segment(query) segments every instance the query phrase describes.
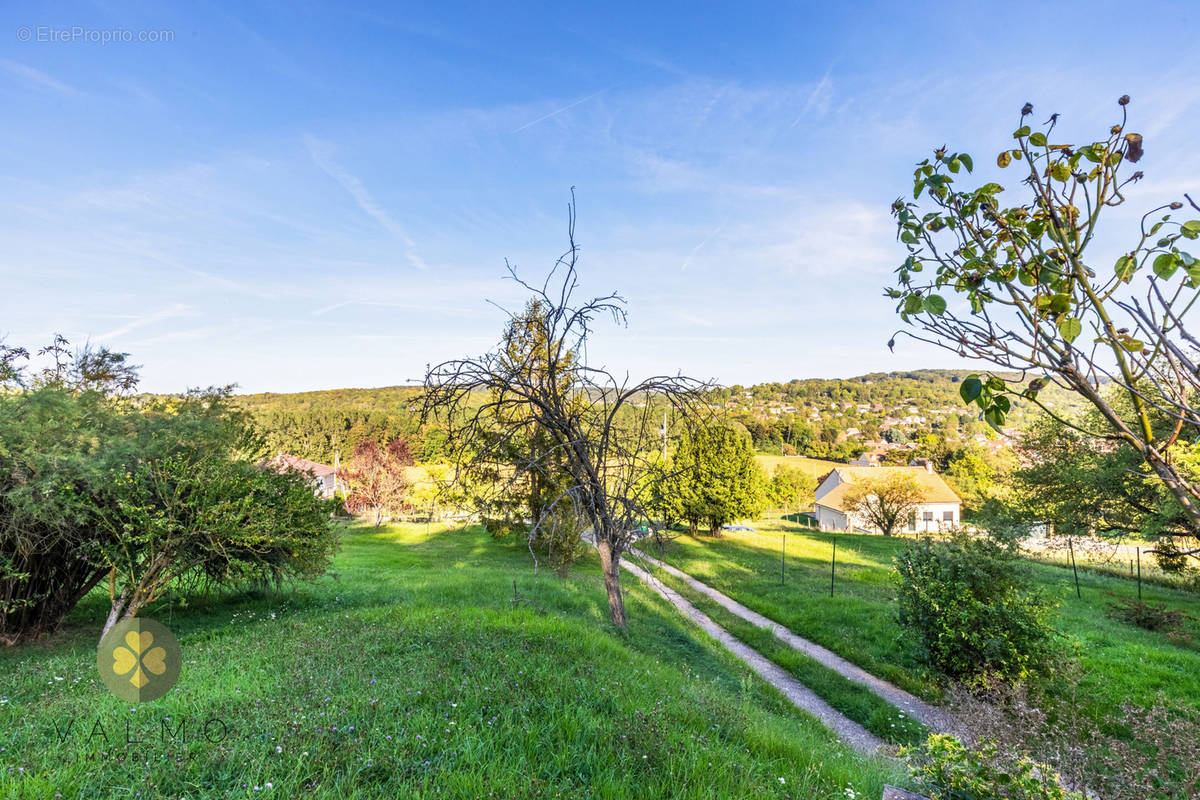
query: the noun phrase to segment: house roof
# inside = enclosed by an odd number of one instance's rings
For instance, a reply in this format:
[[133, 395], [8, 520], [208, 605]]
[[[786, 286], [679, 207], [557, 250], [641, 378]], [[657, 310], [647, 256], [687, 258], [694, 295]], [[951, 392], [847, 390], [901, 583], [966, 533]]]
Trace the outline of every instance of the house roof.
[[[815, 503], [839, 511], [847, 511], [841, 503], [850, 486], [858, 480], [887, 477], [896, 474], [903, 474], [913, 478], [922, 492], [924, 503], [961, 503], [960, 499], [941, 476], [921, 466], [896, 466], [864, 467], [849, 466], [836, 468], [830, 474], [838, 473], [841, 481], [838, 485], [825, 494], [818, 497]], [[828, 474], [821, 482], [828, 479]]]
[[326, 465], [313, 461], [284, 453], [280, 453], [265, 464], [280, 472], [290, 469], [309, 474], [315, 478], [333, 474], [335, 470], [332, 466]]

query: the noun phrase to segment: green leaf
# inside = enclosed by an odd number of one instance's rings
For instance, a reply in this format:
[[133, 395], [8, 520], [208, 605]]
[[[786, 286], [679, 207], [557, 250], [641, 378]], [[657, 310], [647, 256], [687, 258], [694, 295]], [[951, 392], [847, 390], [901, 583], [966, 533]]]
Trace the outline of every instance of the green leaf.
[[1115, 265], [1115, 272], [1118, 278], [1123, 282], [1129, 282], [1132, 278], [1137, 269], [1137, 262], [1134, 256], [1127, 254], [1118, 259]]
[[957, 173], [960, 168], [960, 161], [956, 158], [949, 160], [947, 165], [950, 172], [953, 173]]
[[1184, 262], [1184, 271], [1188, 274], [1191, 286], [1193, 287], [1200, 286], [1200, 262], [1194, 260], [1190, 263]]
[[959, 154], [958, 159], [966, 168], [968, 172], [973, 172], [973, 161], [971, 157], [967, 154]]
[[979, 377], [975, 375], [971, 375], [964, 379], [960, 386], [960, 395], [965, 403], [969, 404], [977, 399], [983, 391], [983, 384]]
[[1004, 396], [996, 396], [993, 401], [994, 405], [1004, 413], [1007, 414], [1011, 408], [1011, 404], [1009, 398]]
[[1069, 294], [1056, 294], [1051, 297], [1050, 306], [1051, 311], [1059, 314], [1067, 312], [1070, 308], [1071, 298]]
[[1001, 168], [1006, 168], [1011, 163], [1012, 157], [1008, 151], [1002, 151], [997, 158], [997, 165]]
[[1120, 338], [1121, 347], [1130, 352], [1141, 352], [1144, 348], [1144, 344], [1141, 340], [1125, 335]]
[[1003, 426], [1006, 416], [1005, 412], [993, 405], [984, 412], [984, 419], [994, 428], [998, 430]]
[[940, 315], [944, 314], [947, 305], [945, 300], [940, 295], [932, 294], [923, 299], [923, 306], [925, 311], [935, 315]]
[[1200, 237], [1200, 220], [1191, 220], [1181, 224], [1181, 232], [1186, 238], [1193, 239]]
[[1013, 139], [1018, 139], [1025, 136], [1029, 136], [1031, 130], [1029, 126], [1026, 125], [1016, 130], [1013, 134]]
[[1059, 320], [1058, 325], [1058, 330], [1065, 341], [1069, 343], [1073, 342], [1082, 332], [1082, 323], [1078, 318], [1068, 317]]
[[1161, 278], [1168, 279], [1175, 273], [1179, 265], [1179, 261], [1173, 253], [1162, 253], [1154, 259], [1152, 267], [1155, 274]]
[[1069, 178], [1071, 173], [1069, 165], [1065, 162], [1059, 161], [1052, 166], [1050, 170], [1050, 176], [1054, 179], [1065, 183]]
[[1006, 387], [1005, 380], [995, 376], [990, 376], [986, 383], [986, 388], [991, 391], [1003, 391]]
[[1031, 144], [1041, 147], [1047, 144], [1046, 136], [1041, 132], [1035, 132], [1030, 135], [1029, 139]]
[[906, 298], [904, 309], [905, 313], [912, 314], [920, 313], [923, 308], [923, 301], [920, 295], [916, 294], [911, 294]]

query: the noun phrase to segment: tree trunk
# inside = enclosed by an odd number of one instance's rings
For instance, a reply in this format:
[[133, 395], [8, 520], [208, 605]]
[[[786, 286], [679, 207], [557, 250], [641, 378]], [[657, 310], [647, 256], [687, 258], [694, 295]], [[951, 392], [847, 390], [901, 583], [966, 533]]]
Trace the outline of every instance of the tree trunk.
[[101, 642], [108, 633], [126, 614], [129, 599], [128, 596], [128, 587], [126, 587], [119, 596], [113, 597], [110, 613], [102, 630], [100, 638]]
[[619, 582], [620, 558], [619, 552], [615, 551], [610, 542], [607, 538], [597, 539], [597, 549], [599, 553], [609, 605], [611, 621], [616, 626], [622, 629], [626, 629], [626, 616]]

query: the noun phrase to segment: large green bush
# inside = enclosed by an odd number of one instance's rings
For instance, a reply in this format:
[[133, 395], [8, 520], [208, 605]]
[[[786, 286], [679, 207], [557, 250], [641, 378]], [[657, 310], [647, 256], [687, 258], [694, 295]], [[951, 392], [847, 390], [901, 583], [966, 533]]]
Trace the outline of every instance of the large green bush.
[[1046, 662], [1051, 654], [1053, 632], [1049, 620], [1053, 605], [1033, 587], [1027, 566], [1010, 548], [994, 540], [960, 534], [947, 541], [922, 540], [914, 543], [897, 557], [899, 623], [913, 634], [923, 660], [951, 678], [966, 679], [989, 675], [1009, 679], [1022, 677]]
[[304, 476], [272, 472], [256, 465], [261, 454], [247, 417], [229, 404], [226, 390], [213, 390], [166, 398], [130, 397], [122, 393], [136, 385], [136, 375], [120, 354], [85, 349], [72, 357], [60, 337], [54, 344], [55, 367], [33, 376], [18, 369], [17, 351], [0, 345], [0, 479], [0, 643], [9, 644], [55, 630], [85, 595], [105, 581], [113, 601], [109, 625], [171, 592], [180, 593], [195, 585], [280, 581], [322, 572], [335, 544], [327, 502], [315, 497]]

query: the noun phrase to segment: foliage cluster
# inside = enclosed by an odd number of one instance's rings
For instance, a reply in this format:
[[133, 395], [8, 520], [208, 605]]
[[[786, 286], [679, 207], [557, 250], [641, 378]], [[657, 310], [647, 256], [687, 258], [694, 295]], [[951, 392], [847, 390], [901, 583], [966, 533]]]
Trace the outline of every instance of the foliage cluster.
[[908, 758], [911, 773], [923, 792], [932, 800], [1083, 800], [1083, 795], [1064, 788], [1050, 767], [1023, 757], [1006, 764], [1000, 764], [1000, 754], [994, 744], [985, 744], [971, 749], [953, 736], [933, 733], [921, 748], [904, 751]]
[[327, 504], [315, 497], [304, 478], [260, 468], [254, 461], [259, 452], [244, 416], [228, 404], [228, 390], [211, 390], [170, 398], [131, 398], [121, 394], [136, 385], [136, 373], [122, 354], [86, 349], [71, 354], [61, 337], [41, 354], [54, 356], [55, 367], [36, 375], [26, 375], [19, 358], [8, 358], [8, 386], [0, 394], [0, 640], [10, 643], [57, 629], [65, 615], [102, 580], [108, 579], [111, 608], [108, 627], [174, 589], [183, 592], [199, 584], [277, 581], [319, 573], [334, 546]]
[[[1070, 141], [1058, 131], [1059, 114], [1051, 114], [1038, 131], [1030, 124], [1034, 106], [1025, 103], [1011, 141], [996, 157], [999, 169], [1016, 168], [1021, 187], [1015, 200], [994, 180], [970, 189], [959, 184], [975, 167], [970, 156], [940, 147], [914, 169], [912, 199], [900, 198], [893, 205], [898, 237], [908, 253], [887, 290], [909, 336], [1003, 370], [1018, 371], [1017, 381], [995, 373], [967, 376], [959, 386], [963, 401], [976, 405], [992, 427], [1004, 426], [1017, 397], [1033, 404], [1086, 436], [1135, 453], [1156, 492], [1169, 498], [1170, 514], [1200, 533], [1200, 485], [1192, 461], [1200, 459], [1180, 444], [1200, 435], [1200, 365], [1196, 360], [1196, 338], [1186, 327], [1200, 293], [1200, 262], [1185, 249], [1200, 236], [1200, 219], [1178, 219], [1179, 199], [1148, 210], [1112, 268], [1098, 268], [1089, 252], [1108, 210], [1124, 204], [1128, 189], [1145, 176], [1126, 170], [1144, 155], [1143, 135], [1128, 129], [1129, 96], [1120, 97], [1120, 119], [1095, 141]], [[1040, 394], [1054, 385], [1077, 393], [1095, 413], [1096, 425], [1086, 428], [1064, 420]]]
[[844, 506], [857, 524], [871, 528], [887, 536], [895, 535], [901, 531], [924, 498], [924, 493], [914, 478], [901, 472], [895, 472], [889, 475], [856, 480], [847, 490], [843, 499]]
[[1050, 622], [1052, 604], [1033, 585], [1028, 566], [1010, 548], [990, 539], [958, 533], [945, 542], [923, 539], [913, 543], [896, 557], [898, 623], [911, 633], [924, 661], [944, 674], [959, 679], [1019, 679], [1047, 665], [1051, 659], [1054, 634]]
[[[755, 459], [749, 437], [728, 426], [707, 424], [695, 426], [684, 434], [656, 497], [660, 505], [658, 509], [667, 525], [676, 520], [686, 521], [694, 534], [703, 524], [713, 536], [719, 535], [723, 525], [756, 515], [766, 506], [769, 485], [765, 474]], [[775, 488], [785, 493], [800, 492], [784, 473]], [[804, 483], [803, 478], [795, 477], [796, 482]]]
[[408, 509], [410, 484], [407, 469], [415, 464], [408, 442], [402, 439], [394, 439], [382, 448], [374, 439], [364, 439], [355, 446], [350, 462], [342, 471], [339, 477], [343, 479], [347, 488], [345, 507], [351, 514], [368, 513], [373, 515], [375, 527], [380, 527], [385, 515], [394, 515]]

